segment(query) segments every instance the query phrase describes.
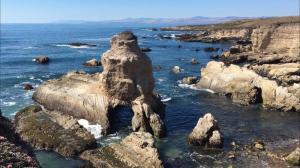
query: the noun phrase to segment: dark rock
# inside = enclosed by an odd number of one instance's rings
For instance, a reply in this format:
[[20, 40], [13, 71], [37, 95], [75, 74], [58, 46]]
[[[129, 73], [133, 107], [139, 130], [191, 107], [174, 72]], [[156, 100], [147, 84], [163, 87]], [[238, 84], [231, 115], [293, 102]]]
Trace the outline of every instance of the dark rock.
[[191, 85], [192, 84], [196, 84], [198, 79], [196, 78], [198, 77], [194, 77], [190, 76], [192, 77], [186, 77], [181, 80], [181, 83]]
[[24, 90], [32, 90], [33, 88], [34, 87], [30, 84], [25, 84], [24, 86]]
[[230, 51], [230, 54], [235, 54], [240, 53], [240, 49], [235, 47], [231, 47], [229, 51]]
[[44, 64], [48, 63], [50, 59], [46, 56], [39, 56], [35, 58], [34, 59], [35, 62], [40, 64]]
[[89, 46], [87, 47], [96, 47], [96, 45], [83, 43], [77, 42], [73, 43], [71, 43], [67, 44], [75, 47]]
[[192, 58], [191, 60], [191, 64], [195, 64], [193, 65], [198, 64], [200, 63], [196, 60], [198, 59]]
[[211, 54], [210, 58], [216, 60], [218, 60], [220, 57], [220, 55], [216, 54], [212, 55]]
[[243, 45], [247, 45], [252, 44], [252, 41], [250, 40], [240, 40], [236, 41], [236, 44]]
[[151, 31], [158, 31], [158, 29], [156, 28], [152, 28]]
[[155, 65], [157, 66], [153, 66], [153, 70], [155, 71], [159, 71], [163, 68], [159, 65]]
[[178, 48], [182, 48], [182, 46], [180, 45], [178, 45]]
[[91, 148], [96, 147], [96, 142], [94, 138], [86, 129], [81, 127], [77, 122], [77, 119], [67, 115], [63, 115], [59, 112], [55, 111], [50, 112], [46, 110], [42, 110], [40, 106], [36, 105], [33, 105], [25, 108], [16, 114], [15, 119], [16, 128], [16, 132], [20, 135], [21, 139], [37, 149], [44, 149], [56, 151], [62, 155], [67, 156], [74, 156], [78, 154], [87, 149]]
[[142, 52], [149, 52], [153, 50], [147, 47], [143, 47], [145, 48], [140, 48]]
[[209, 52], [214, 52], [219, 50], [219, 48], [210, 47], [206, 47], [205, 49], [204, 47], [204, 51]]

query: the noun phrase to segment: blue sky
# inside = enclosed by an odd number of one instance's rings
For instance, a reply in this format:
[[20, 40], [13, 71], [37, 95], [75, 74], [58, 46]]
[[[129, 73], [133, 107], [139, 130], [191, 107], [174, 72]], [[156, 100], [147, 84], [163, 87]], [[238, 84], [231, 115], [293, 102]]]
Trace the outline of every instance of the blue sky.
[[221, 16], [244, 16], [248, 17], [269, 16], [282, 16], [299, 15], [299, 0], [1, 0], [1, 23], [40, 23], [61, 21], [68, 20], [77, 20], [92, 21], [109, 20], [127, 18], [152, 17], [153, 18], [180, 18], [198, 16], [218, 17]]

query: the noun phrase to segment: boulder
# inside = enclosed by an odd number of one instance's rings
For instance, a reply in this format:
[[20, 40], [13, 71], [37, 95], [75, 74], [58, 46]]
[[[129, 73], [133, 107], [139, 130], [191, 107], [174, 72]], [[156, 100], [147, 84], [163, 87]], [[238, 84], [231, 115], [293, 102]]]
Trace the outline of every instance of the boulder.
[[204, 47], [204, 51], [209, 52], [214, 52], [219, 50], [219, 48], [210, 47], [206, 47], [205, 49]]
[[207, 147], [218, 148], [223, 146], [223, 139], [220, 133], [217, 122], [214, 118], [211, 113], [208, 113], [203, 116], [204, 117], [199, 119], [197, 124], [193, 130], [188, 136], [188, 143], [196, 146], [202, 146]]
[[34, 59], [35, 62], [40, 64], [44, 64], [48, 63], [50, 59], [46, 56], [39, 56], [35, 58]]
[[246, 67], [240, 67], [236, 65], [225, 66], [224, 63], [212, 61], [207, 64], [206, 68], [201, 69], [201, 78], [196, 86], [199, 88], [203, 88], [210, 89], [217, 93], [227, 95], [233, 99], [233, 101], [240, 103], [245, 105], [250, 104], [262, 102], [265, 108], [270, 108], [277, 109], [285, 111], [300, 111], [300, 100], [297, 93], [294, 89], [287, 87], [279, 86], [275, 81], [262, 77]]
[[174, 66], [171, 70], [171, 72], [175, 73], [176, 74], [180, 73], [181, 71], [182, 73], [182, 69], [178, 66]]
[[288, 155], [285, 159], [288, 163], [294, 166], [300, 166], [300, 147], [298, 147]]
[[111, 144], [105, 147], [93, 150], [89, 150], [82, 153], [80, 157], [85, 160], [89, 161], [95, 168], [131, 168], [135, 167], [156, 168], [162, 168], [164, 167], [157, 150], [155, 147], [153, 136], [149, 133], [143, 132], [133, 132], [128, 136], [123, 139], [120, 144]]
[[141, 51], [144, 52], [149, 52], [153, 50], [147, 47], [143, 47], [145, 48], [141, 48]]
[[191, 77], [186, 77], [181, 80], [182, 85], [183, 84], [186, 84], [191, 85], [192, 84], [196, 84], [198, 79], [197, 77], [189, 76]]
[[96, 147], [96, 141], [94, 137], [85, 129], [80, 126], [77, 122], [78, 120], [72, 117], [67, 115], [63, 115], [59, 112], [53, 111], [42, 110], [40, 106], [36, 105], [32, 105], [25, 108], [16, 114], [15, 119], [16, 131], [20, 136], [21, 139], [29, 144], [33, 147], [39, 149], [53, 150], [65, 156], [75, 156], [85, 150]]
[[193, 65], [199, 64], [198, 60], [194, 58], [191, 59], [191, 64], [195, 64]]
[[24, 90], [32, 90], [33, 88], [34, 87], [30, 84], [25, 84], [24, 86]]
[[87, 61], [83, 64], [86, 66], [100, 66], [101, 64], [101, 62], [96, 59], [92, 59]]
[[128, 106], [132, 108], [134, 115], [132, 119], [132, 127], [134, 131], [144, 131], [153, 133], [155, 136], [160, 137], [164, 136], [166, 132], [165, 126], [163, 121], [165, 105], [160, 101], [160, 97], [154, 92], [154, 79], [152, 73], [152, 68], [151, 61], [148, 56], [143, 53], [140, 49], [137, 42], [137, 37], [130, 32], [122, 32], [111, 39], [111, 49], [106, 52], [102, 55], [101, 61], [103, 68], [103, 72], [91, 75], [78, 72], [71, 72], [57, 80], [50, 80], [41, 85], [36, 91], [33, 96], [36, 101], [43, 105], [48, 109], [62, 112], [78, 118], [82, 118], [100, 124], [103, 129], [103, 134], [108, 134], [111, 130], [112, 121], [111, 116], [117, 106]]

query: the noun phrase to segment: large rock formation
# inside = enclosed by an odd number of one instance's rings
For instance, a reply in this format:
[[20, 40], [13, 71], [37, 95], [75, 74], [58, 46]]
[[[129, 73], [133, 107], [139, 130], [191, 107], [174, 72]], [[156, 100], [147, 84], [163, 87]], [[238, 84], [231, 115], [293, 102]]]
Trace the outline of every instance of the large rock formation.
[[165, 126], [163, 121], [165, 105], [160, 101], [160, 97], [154, 92], [154, 80], [152, 74], [152, 68], [151, 61], [140, 49], [137, 42], [137, 37], [130, 32], [123, 32], [112, 38], [111, 43], [111, 49], [104, 53], [101, 60], [103, 67], [103, 72], [90, 75], [77, 72], [70, 73], [57, 80], [50, 80], [41, 85], [34, 94], [33, 98], [48, 109], [53, 110], [57, 110], [68, 114], [78, 118], [83, 118], [93, 122], [99, 123], [103, 129], [103, 133], [106, 134], [110, 132], [112, 123], [110, 118], [114, 112], [113, 109], [118, 106], [131, 106], [134, 114], [132, 121], [132, 127], [134, 131], [144, 131], [152, 133], [157, 137], [161, 137], [165, 135]]
[[21, 141], [19, 136], [15, 133], [14, 127], [12, 122], [11, 122], [6, 118], [1, 115], [1, 110], [0, 112], [0, 167], [40, 167], [31, 149], [27, 146]]
[[155, 148], [153, 136], [149, 133], [141, 132], [134, 132], [130, 134], [130, 135], [123, 139], [121, 143], [117, 144], [111, 144], [105, 147], [87, 151], [81, 154], [81, 158], [90, 162], [94, 167], [99, 168], [135, 168], [139, 167], [152, 168], [163, 168], [163, 164], [159, 157], [157, 149]]
[[300, 111], [300, 99], [299, 95], [297, 91], [298, 85], [296, 85], [289, 87], [284, 87], [280, 86], [274, 81], [260, 76], [253, 71], [245, 67], [240, 67], [236, 65], [225, 66], [224, 63], [212, 61], [207, 64], [206, 68], [201, 69], [201, 80], [197, 83], [197, 87], [210, 89], [218, 93], [224, 94], [230, 96], [233, 101], [243, 104], [249, 104], [262, 102], [265, 107], [277, 109], [285, 111]]
[[193, 130], [188, 136], [188, 142], [193, 145], [199, 146], [212, 147], [222, 147], [223, 145], [223, 139], [218, 127], [217, 122], [212, 115], [213, 114], [208, 113], [204, 115], [203, 118], [199, 118], [198, 122], [194, 129]]
[[22, 139], [32, 146], [38, 149], [44, 149], [56, 151], [62, 155], [67, 156], [74, 156], [81, 153], [83, 151], [91, 148], [96, 147], [96, 142], [93, 136], [85, 129], [81, 127], [73, 117], [66, 115], [62, 115], [60, 112], [43, 110], [40, 106], [36, 105], [32, 105], [25, 108], [16, 114], [15, 122], [16, 124], [16, 131]]

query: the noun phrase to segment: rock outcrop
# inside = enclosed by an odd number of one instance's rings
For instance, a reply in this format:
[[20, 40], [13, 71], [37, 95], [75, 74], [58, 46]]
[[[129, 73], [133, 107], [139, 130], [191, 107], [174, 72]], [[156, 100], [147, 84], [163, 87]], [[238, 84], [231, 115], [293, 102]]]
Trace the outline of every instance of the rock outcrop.
[[2, 116], [1, 111], [0, 112], [0, 167], [40, 167], [31, 149], [24, 144], [20, 139], [20, 138], [15, 132], [14, 127], [12, 122], [11, 122], [6, 118]]
[[155, 148], [153, 136], [149, 133], [141, 132], [133, 132], [128, 136], [123, 139], [121, 143], [117, 144], [111, 144], [105, 147], [87, 151], [81, 154], [81, 158], [88, 161], [96, 168], [103, 168], [101, 167], [110, 168], [134, 168], [138, 167], [153, 168], [162, 168], [164, 167], [160, 159], [159, 154], [156, 148]]
[[201, 70], [201, 80], [197, 83], [197, 87], [210, 89], [218, 93], [230, 96], [232, 99], [234, 101], [245, 105], [250, 104], [262, 102], [265, 107], [270, 108], [277, 109], [285, 111], [300, 111], [300, 101], [299, 96], [295, 88], [299, 88], [296, 85], [292, 87], [287, 87], [279, 86], [275, 81], [262, 77], [254, 72], [245, 67], [240, 67], [236, 65], [225, 66], [224, 63], [212, 61], [208, 63], [206, 67]]
[[15, 120], [16, 130], [21, 139], [29, 144], [33, 147], [37, 149], [43, 149], [56, 151], [62, 155], [67, 156], [74, 156], [80, 154], [82, 151], [96, 147], [96, 141], [92, 135], [85, 129], [80, 126], [77, 122], [78, 120], [70, 116], [66, 115], [62, 115], [60, 112], [43, 110], [40, 106], [36, 105], [32, 105], [25, 108], [16, 114]]
[[100, 66], [101, 65], [101, 61], [100, 63], [97, 59], [93, 59], [86, 61], [83, 65], [92, 67], [96, 66]]
[[33, 59], [36, 63], [42, 64], [45, 64], [49, 62], [51, 60], [46, 56], [39, 56]]
[[300, 166], [300, 147], [297, 147], [294, 151], [289, 154], [285, 159], [288, 163], [294, 166]]
[[132, 121], [132, 127], [134, 131], [144, 131], [152, 133], [158, 137], [164, 136], [166, 132], [165, 126], [163, 121], [165, 105], [161, 102], [160, 97], [154, 92], [154, 80], [152, 74], [152, 68], [151, 61], [148, 56], [143, 53], [140, 49], [137, 42], [137, 37], [130, 32], [123, 32], [112, 38], [111, 43], [111, 49], [104, 53], [101, 59], [103, 67], [103, 72], [91, 75], [78, 72], [69, 73], [58, 80], [50, 80], [39, 86], [33, 96], [36, 101], [43, 105], [48, 109], [52, 110], [56, 110], [79, 118], [83, 118], [93, 122], [99, 123], [103, 129], [104, 134], [111, 132], [111, 117], [114, 109], [118, 106], [131, 106], [134, 114]]
[[218, 127], [217, 122], [214, 118], [211, 113], [208, 113], [203, 116], [204, 117], [199, 119], [197, 124], [193, 130], [188, 136], [188, 142], [193, 145], [200, 146], [216, 148], [222, 147], [223, 145], [223, 139]]

